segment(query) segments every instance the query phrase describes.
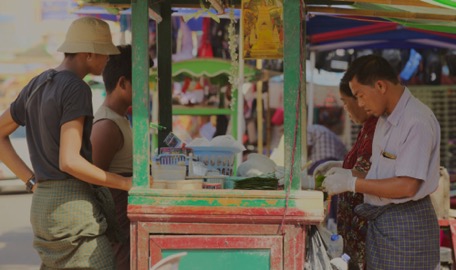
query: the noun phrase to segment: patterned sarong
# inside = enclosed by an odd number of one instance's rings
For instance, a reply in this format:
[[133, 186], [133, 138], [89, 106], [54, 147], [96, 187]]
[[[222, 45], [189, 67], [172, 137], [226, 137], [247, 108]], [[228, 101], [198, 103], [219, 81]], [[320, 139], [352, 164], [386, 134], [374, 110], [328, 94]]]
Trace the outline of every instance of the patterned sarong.
[[420, 200], [407, 202], [400, 204], [391, 204], [379, 207], [367, 204], [360, 204], [355, 208], [355, 212], [359, 215], [369, 220], [366, 247], [366, 264], [368, 270], [434, 270], [440, 264], [439, 251], [439, 227], [437, 218], [429, 196]]
[[78, 180], [68, 179], [66, 180], [52, 180], [40, 182], [33, 196], [31, 211], [31, 222], [34, 233], [34, 247], [37, 251], [42, 261], [41, 270], [54, 269], [76, 269], [111, 270], [115, 269], [113, 252], [109, 241], [106, 235], [107, 223], [95, 198], [94, 190], [90, 184]]

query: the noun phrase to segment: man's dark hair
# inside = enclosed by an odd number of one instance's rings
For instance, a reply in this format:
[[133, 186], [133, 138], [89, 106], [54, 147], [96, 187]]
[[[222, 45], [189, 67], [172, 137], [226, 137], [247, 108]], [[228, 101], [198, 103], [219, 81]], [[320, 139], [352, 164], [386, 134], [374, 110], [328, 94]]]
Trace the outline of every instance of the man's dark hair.
[[132, 49], [131, 45], [125, 45], [121, 46], [117, 46], [121, 54], [114, 55], [110, 55], [107, 63], [104, 69], [102, 74], [105, 87], [107, 93], [111, 93], [115, 88], [120, 77], [124, 76], [127, 80], [131, 82], [132, 78]]
[[[120, 77], [124, 76], [128, 81], [132, 81], [132, 45], [120, 45], [115, 47], [119, 48], [120, 54], [114, 55], [110, 55], [109, 59], [105, 67], [102, 75], [105, 87], [107, 93], [111, 93], [115, 88], [118, 81]], [[149, 68], [153, 67], [154, 63], [152, 59], [149, 56]]]
[[349, 85], [350, 80], [353, 78], [352, 72], [350, 72], [347, 70], [341, 79], [339, 85], [339, 91], [343, 93], [346, 96], [351, 97], [356, 99], [356, 98], [353, 94]]
[[396, 73], [395, 69], [391, 66], [387, 60], [380, 56], [374, 55], [366, 55], [356, 59], [351, 63], [342, 80], [343, 81], [348, 83], [350, 81], [355, 77], [360, 84], [367, 85], [372, 85], [378, 80], [387, 80], [395, 84], [399, 83], [398, 76]]

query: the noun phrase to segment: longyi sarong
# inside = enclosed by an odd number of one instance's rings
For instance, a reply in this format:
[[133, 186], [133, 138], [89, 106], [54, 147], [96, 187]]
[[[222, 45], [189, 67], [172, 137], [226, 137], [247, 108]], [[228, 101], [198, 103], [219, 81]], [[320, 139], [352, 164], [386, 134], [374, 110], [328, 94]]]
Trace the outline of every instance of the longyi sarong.
[[88, 183], [74, 179], [50, 180], [40, 182], [33, 196], [30, 218], [35, 237], [33, 243], [42, 261], [41, 270], [54, 269], [76, 269], [111, 270], [115, 269], [113, 252], [109, 241], [106, 235], [107, 223], [96, 200], [93, 187]]
[[355, 208], [355, 212], [359, 215], [369, 220], [366, 244], [366, 264], [368, 270], [434, 270], [440, 264], [439, 251], [439, 227], [437, 218], [429, 196], [420, 200], [397, 204], [391, 204], [383, 206], [375, 206], [367, 204], [360, 204]]

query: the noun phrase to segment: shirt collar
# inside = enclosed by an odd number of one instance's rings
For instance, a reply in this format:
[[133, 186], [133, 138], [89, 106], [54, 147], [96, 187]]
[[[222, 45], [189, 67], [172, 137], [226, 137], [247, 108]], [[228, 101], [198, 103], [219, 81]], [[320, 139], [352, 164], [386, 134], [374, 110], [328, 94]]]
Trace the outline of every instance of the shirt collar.
[[404, 91], [395, 107], [392, 112], [386, 119], [391, 125], [397, 126], [398, 123], [401, 117], [402, 116], [406, 106], [412, 95], [411, 94], [410, 90], [406, 87], [405, 87]]

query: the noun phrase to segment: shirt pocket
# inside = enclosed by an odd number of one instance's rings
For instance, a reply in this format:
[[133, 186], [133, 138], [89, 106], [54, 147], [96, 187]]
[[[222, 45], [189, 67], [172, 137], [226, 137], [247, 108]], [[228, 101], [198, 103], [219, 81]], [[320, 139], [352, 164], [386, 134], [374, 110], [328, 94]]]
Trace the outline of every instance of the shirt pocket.
[[395, 172], [396, 168], [396, 159], [389, 158], [382, 156], [379, 158], [378, 169], [379, 171], [378, 176], [379, 178], [383, 178], [394, 177], [396, 176]]

